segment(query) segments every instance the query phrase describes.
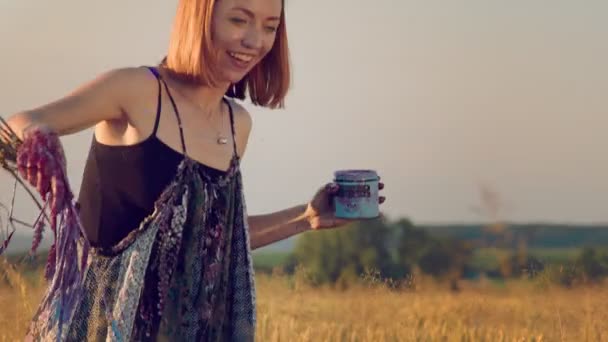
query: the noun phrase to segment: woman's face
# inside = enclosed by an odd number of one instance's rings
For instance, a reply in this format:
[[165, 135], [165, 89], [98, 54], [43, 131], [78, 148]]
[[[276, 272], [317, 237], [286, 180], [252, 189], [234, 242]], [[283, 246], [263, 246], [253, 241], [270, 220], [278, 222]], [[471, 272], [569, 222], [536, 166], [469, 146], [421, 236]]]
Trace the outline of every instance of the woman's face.
[[219, 57], [217, 67], [224, 82], [236, 83], [242, 79], [256, 64], [260, 62], [271, 49], [274, 43], [282, 9], [282, 0], [216, 0], [212, 24], [212, 38], [215, 49]]

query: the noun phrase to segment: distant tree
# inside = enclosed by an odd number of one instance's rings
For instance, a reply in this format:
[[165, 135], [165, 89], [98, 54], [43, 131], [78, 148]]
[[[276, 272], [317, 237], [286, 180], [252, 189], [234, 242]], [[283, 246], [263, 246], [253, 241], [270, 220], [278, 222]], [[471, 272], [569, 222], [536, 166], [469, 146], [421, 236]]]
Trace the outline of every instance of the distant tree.
[[580, 267], [583, 274], [586, 280], [593, 282], [597, 281], [608, 275], [608, 254], [605, 252], [598, 252], [595, 248], [585, 247], [582, 251], [578, 258], [576, 263]]
[[383, 220], [371, 220], [354, 223], [347, 227], [341, 229], [306, 233], [297, 240], [294, 252], [295, 259], [312, 273], [313, 282], [317, 284], [334, 283], [339, 279], [349, 278], [353, 280], [370, 270], [375, 270], [383, 277], [394, 277], [399, 274], [390, 249], [390, 243], [393, 239], [393, 231]]
[[424, 230], [415, 227], [412, 222], [406, 219], [402, 219], [392, 224], [392, 225], [396, 238], [397, 261], [403, 268], [408, 269], [412, 267], [418, 263], [421, 257], [431, 246], [433, 240], [429, 234]]
[[438, 279], [449, 281], [452, 290], [459, 290], [458, 281], [462, 276], [472, 256], [473, 249], [471, 244], [464, 241], [449, 239], [434, 240], [421, 256], [418, 262], [420, 269], [425, 273], [433, 276]]
[[457, 282], [462, 276], [472, 255], [472, 246], [469, 242], [452, 239], [435, 239], [424, 230], [417, 228], [407, 218], [391, 223], [381, 220], [361, 221], [341, 229], [306, 233], [297, 240], [293, 255], [287, 261], [285, 271], [292, 272], [299, 264], [307, 269], [310, 281], [314, 284], [334, 284], [360, 280], [363, 275], [371, 273], [384, 279], [389, 278], [397, 281], [407, 279], [414, 267], [418, 267], [423, 272], [440, 279], [450, 281], [454, 290], [458, 287]]
[[533, 256], [526, 255], [523, 259], [519, 251], [514, 253], [507, 253], [500, 259], [499, 270], [500, 275], [504, 278], [515, 278], [525, 276], [530, 278], [536, 276], [545, 269], [545, 264]]

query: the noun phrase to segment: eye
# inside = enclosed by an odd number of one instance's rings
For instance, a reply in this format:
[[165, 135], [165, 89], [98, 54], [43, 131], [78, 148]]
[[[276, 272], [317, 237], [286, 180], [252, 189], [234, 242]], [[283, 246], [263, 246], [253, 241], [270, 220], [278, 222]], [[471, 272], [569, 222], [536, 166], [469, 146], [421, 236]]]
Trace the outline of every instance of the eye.
[[247, 23], [248, 22], [244, 19], [237, 17], [233, 17], [229, 19], [231, 20], [230, 21], [235, 24], [240, 25]]
[[267, 32], [272, 33], [276, 33], [278, 28], [273, 26], [266, 26], [265, 29]]

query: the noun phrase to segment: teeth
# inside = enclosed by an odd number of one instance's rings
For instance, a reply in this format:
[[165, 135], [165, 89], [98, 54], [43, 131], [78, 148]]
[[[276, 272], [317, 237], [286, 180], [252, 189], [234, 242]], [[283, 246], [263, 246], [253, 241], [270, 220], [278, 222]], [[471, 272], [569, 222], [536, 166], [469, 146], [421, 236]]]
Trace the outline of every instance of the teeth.
[[248, 55], [239, 53], [229, 52], [230, 55], [235, 58], [241, 61], [246, 62], [250, 62], [253, 58], [253, 56]]

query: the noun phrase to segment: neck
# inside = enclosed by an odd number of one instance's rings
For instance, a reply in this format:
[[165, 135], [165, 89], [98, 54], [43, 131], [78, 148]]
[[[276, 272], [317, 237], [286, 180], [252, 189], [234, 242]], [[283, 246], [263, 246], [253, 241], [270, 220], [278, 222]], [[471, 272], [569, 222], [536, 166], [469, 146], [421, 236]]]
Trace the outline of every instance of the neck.
[[225, 84], [217, 87], [201, 86], [182, 86], [179, 90], [206, 113], [213, 116], [213, 113], [221, 113], [220, 109], [222, 100], [228, 89], [229, 84]]
[[169, 87], [175, 89], [181, 96], [198, 107], [207, 115], [211, 116], [221, 113], [222, 100], [230, 85], [230, 83], [226, 82], [215, 87], [205, 86], [199, 86], [183, 83], [173, 79], [164, 75]]

